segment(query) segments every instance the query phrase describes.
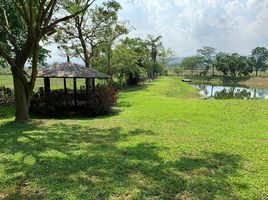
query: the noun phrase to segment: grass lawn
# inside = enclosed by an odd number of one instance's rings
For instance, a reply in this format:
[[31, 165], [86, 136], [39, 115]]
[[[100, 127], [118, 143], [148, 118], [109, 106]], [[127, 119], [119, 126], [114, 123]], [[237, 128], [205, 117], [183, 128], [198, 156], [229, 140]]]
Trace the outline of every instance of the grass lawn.
[[195, 89], [173, 77], [164, 77], [146, 85], [130, 89], [121, 93], [115, 115], [97, 118], [61, 119], [48, 120], [42, 119], [34, 119], [28, 125], [16, 125], [12, 122], [14, 118], [13, 109], [0, 107], [0, 199], [140, 199], [263, 199], [268, 199], [268, 101], [224, 100], [199, 100]]
[[[13, 80], [12, 75], [0, 75], [0, 87], [3, 86], [13, 89]], [[54, 89], [63, 89], [64, 87], [63, 78], [51, 78], [50, 80], [51, 84], [51, 88]], [[44, 87], [44, 82], [43, 78], [37, 78], [36, 83], [35, 89], [37, 90], [38, 88], [43, 87]], [[85, 85], [85, 79], [77, 79], [77, 85], [79, 90], [81, 88], [79, 87]], [[73, 89], [73, 79], [69, 78], [70, 79], [66, 79], [67, 83], [67, 87], [70, 89]], [[96, 83], [101, 83], [106, 81], [96, 80]]]

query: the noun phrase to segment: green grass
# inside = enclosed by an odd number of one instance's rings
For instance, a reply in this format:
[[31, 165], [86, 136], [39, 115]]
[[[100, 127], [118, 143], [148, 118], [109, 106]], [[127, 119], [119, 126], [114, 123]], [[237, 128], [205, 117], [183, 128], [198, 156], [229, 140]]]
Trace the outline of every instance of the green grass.
[[[13, 89], [13, 82], [12, 75], [0, 75], [0, 86], [4, 86]], [[61, 78], [51, 78], [50, 81], [52, 90], [53, 89], [63, 89], [64, 87], [63, 79]], [[37, 89], [41, 87], [44, 87], [44, 82], [43, 78], [37, 78], [36, 83], [35, 89]], [[73, 89], [73, 81], [70, 77], [70, 79], [66, 79], [67, 81], [67, 86], [69, 89]], [[85, 80], [83, 79], [78, 79], [77, 82], [78, 90], [81, 86], [85, 85]], [[98, 82], [98, 80], [96, 80], [96, 83], [99, 83], [106, 82], [101, 80]]]
[[220, 100], [200, 100], [196, 97], [197, 91], [187, 84], [180, 82], [178, 78], [165, 77], [148, 84], [122, 92], [114, 115], [103, 117], [87, 119], [56, 119], [46, 120], [34, 119], [28, 125], [16, 125], [12, 122], [14, 117], [12, 108], [0, 108], [0, 179], [0, 198], [11, 199], [236, 199], [268, 199], [268, 101]]

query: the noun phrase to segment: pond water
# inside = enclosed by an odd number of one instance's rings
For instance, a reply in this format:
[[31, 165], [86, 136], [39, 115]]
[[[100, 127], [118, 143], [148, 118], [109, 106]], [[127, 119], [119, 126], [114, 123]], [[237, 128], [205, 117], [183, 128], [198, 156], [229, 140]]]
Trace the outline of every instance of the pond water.
[[200, 90], [200, 95], [205, 99], [213, 98], [216, 99], [247, 99], [245, 100], [254, 99], [268, 99], [268, 89], [248, 88], [240, 86], [227, 86], [221, 85], [223, 86], [217, 86], [201, 84], [190, 84]]

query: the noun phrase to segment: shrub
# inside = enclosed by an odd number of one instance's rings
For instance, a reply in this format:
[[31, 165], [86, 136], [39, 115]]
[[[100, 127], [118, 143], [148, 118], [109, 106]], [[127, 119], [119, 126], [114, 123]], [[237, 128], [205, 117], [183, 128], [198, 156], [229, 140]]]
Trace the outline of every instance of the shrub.
[[88, 94], [88, 96], [85, 107], [81, 112], [87, 116], [95, 116], [104, 115], [109, 113], [112, 111], [112, 107], [115, 106], [117, 99], [117, 93], [116, 89], [104, 86], [97, 86], [93, 91], [93, 92]]
[[105, 86], [96, 86], [90, 93], [86, 94], [78, 94], [78, 105], [75, 107], [73, 95], [65, 95], [63, 90], [53, 91], [49, 94], [43, 94], [42, 91], [34, 94], [31, 100], [30, 108], [30, 112], [43, 115], [50, 117], [69, 116], [74, 114], [78, 114], [88, 116], [98, 116], [107, 114], [112, 111], [112, 107], [116, 104], [117, 96], [117, 91], [113, 88]]
[[12, 90], [8, 88], [4, 87], [0, 87], [0, 106], [13, 106], [15, 103], [14, 97], [12, 93]]

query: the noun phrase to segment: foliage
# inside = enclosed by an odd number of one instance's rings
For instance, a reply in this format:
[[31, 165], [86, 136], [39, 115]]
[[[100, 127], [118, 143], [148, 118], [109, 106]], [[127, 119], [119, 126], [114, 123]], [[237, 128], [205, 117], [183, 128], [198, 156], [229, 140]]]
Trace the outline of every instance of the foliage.
[[226, 76], [229, 74], [234, 77], [238, 75], [241, 76], [247, 76], [253, 72], [253, 69], [248, 58], [244, 56], [242, 56], [236, 53], [230, 54], [219, 52], [216, 56], [215, 67], [216, 65], [217, 70], [221, 72]]
[[174, 72], [178, 77], [182, 72], [183, 70], [184, 69], [180, 66], [176, 66], [176, 68], [175, 66], [173, 70]]
[[0, 86], [0, 107], [3, 106], [13, 106], [14, 104], [14, 95], [12, 93], [11, 89], [9, 88], [4, 87]]
[[112, 112], [112, 107], [116, 105], [117, 97], [117, 93], [116, 89], [110, 87], [104, 86], [97, 86], [93, 91], [92, 93], [88, 94], [87, 101], [85, 107], [81, 108], [81, 113], [86, 116], [97, 116], [106, 115]]
[[115, 74], [119, 81], [122, 86], [125, 86], [136, 85], [143, 80], [147, 78], [147, 67], [148, 53], [145, 42], [139, 38], [133, 38], [125, 37], [127, 38], [121, 40], [120, 42], [115, 48], [113, 52], [112, 61], [112, 65], [114, 66], [115, 70]]
[[[95, 8], [89, 9], [79, 15], [68, 21], [62, 23], [58, 28], [57, 33], [54, 38], [57, 43], [59, 44], [59, 48], [65, 51], [65, 53], [68, 56], [81, 58], [84, 62], [86, 67], [92, 67], [92, 60], [94, 59], [95, 49], [102, 43], [109, 42], [102, 39], [103, 32], [107, 32], [111, 27], [112, 23], [118, 20], [117, 12], [121, 9], [121, 5], [117, 1], [109, 0], [111, 1], [104, 2], [100, 5], [96, 5]], [[81, 7], [87, 1], [85, 0], [78, 2], [77, 6]], [[69, 7], [66, 8], [68, 11]]]
[[183, 69], [191, 70], [192, 75], [193, 77], [193, 74], [194, 70], [202, 68], [203, 64], [202, 59], [202, 57], [198, 56], [190, 56], [192, 57], [187, 57], [183, 59], [180, 65]]
[[252, 53], [250, 58], [250, 62], [254, 69], [256, 73], [256, 76], [258, 76], [258, 72], [261, 71], [266, 71], [268, 68], [268, 50], [264, 47], [256, 47], [256, 48], [252, 50]]
[[[6, 67], [5, 63], [3, 67], [0, 66], [0, 75], [7, 75], [11, 74], [11, 72], [10, 68]], [[0, 64], [1, 66], [1, 62]]]
[[157, 63], [157, 58], [159, 57], [160, 53], [160, 52], [163, 48], [162, 38], [161, 34], [160, 36], [156, 36], [148, 34], [147, 39], [148, 48], [150, 49], [151, 63], [149, 69], [149, 77], [152, 79], [156, 78], [159, 74], [160, 70], [159, 69], [159, 63]]
[[216, 55], [216, 49], [212, 47], [206, 46], [201, 49], [197, 50], [198, 55], [203, 58], [202, 59], [203, 65], [205, 69], [203, 70], [207, 73], [211, 67], [212, 69], [213, 67], [213, 76], [215, 75], [213, 62], [214, 62]]
[[107, 114], [112, 111], [112, 106], [114, 106], [116, 102], [116, 90], [112, 88], [105, 86], [96, 86], [93, 91], [87, 94], [78, 95], [78, 106], [74, 106], [74, 95], [65, 95], [63, 91], [61, 90], [52, 91], [50, 94], [44, 94], [42, 90], [34, 94], [31, 101], [30, 107], [30, 111], [33, 113], [42, 115], [50, 117], [68, 116], [72, 114], [78, 114], [88, 116], [98, 116]]

